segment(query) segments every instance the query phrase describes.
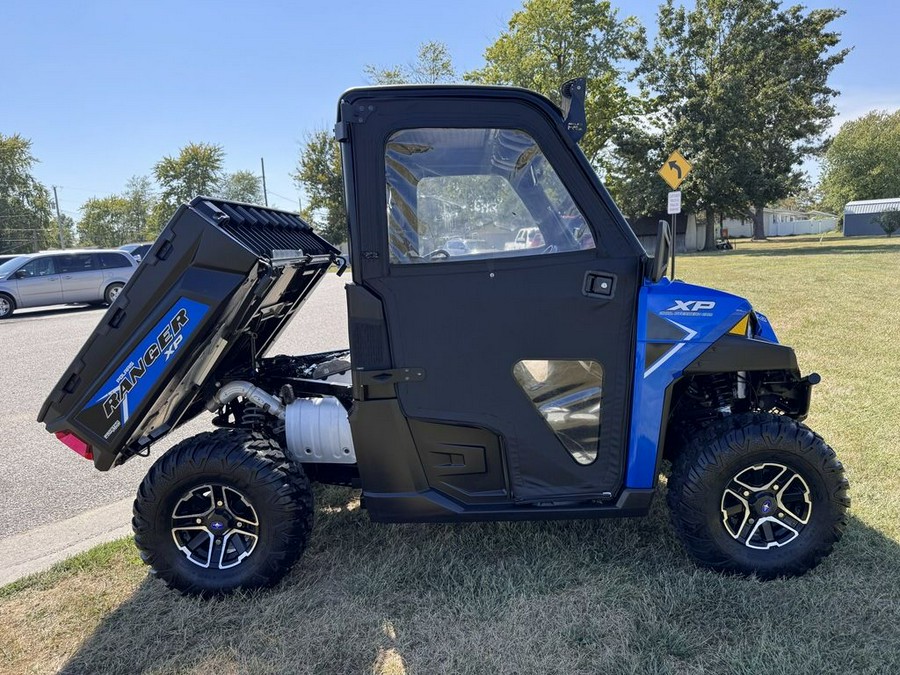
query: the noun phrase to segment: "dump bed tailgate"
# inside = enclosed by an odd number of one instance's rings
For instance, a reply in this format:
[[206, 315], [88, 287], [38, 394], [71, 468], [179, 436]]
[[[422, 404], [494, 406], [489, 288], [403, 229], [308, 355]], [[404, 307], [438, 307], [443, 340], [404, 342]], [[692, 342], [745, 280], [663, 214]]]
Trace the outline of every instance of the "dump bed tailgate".
[[183, 421], [199, 413], [216, 389], [216, 382], [229, 373], [248, 369], [273, 343], [340, 253], [293, 213], [232, 202], [199, 197], [179, 209], [46, 400], [37, 419], [68, 445], [93, 460], [98, 469], [105, 470], [142, 450]]

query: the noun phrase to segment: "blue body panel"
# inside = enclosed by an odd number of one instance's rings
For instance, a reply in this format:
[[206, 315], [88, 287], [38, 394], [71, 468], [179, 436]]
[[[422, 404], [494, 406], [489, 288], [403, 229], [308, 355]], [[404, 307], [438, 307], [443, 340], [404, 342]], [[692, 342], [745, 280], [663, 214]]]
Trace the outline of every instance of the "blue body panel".
[[[637, 315], [637, 338], [633, 400], [625, 483], [626, 488], [652, 488], [655, 483], [666, 392], [667, 388], [682, 375], [684, 369], [714, 342], [734, 327], [752, 308], [747, 300], [721, 291], [676, 281], [662, 280], [655, 283], [645, 280], [639, 293]], [[763, 316], [753, 336], [777, 343], [774, 332]], [[654, 358], [648, 360], [648, 348]]]

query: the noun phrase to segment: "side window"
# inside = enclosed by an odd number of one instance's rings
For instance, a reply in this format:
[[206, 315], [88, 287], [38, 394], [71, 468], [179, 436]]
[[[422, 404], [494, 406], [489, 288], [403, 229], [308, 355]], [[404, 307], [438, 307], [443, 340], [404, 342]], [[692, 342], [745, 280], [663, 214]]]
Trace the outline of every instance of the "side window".
[[101, 267], [104, 269], [112, 269], [117, 268], [130, 267], [131, 265], [125, 255], [117, 253], [100, 253], [98, 256], [100, 260]]
[[32, 260], [19, 269], [24, 272], [23, 278], [49, 276], [57, 273], [56, 270], [53, 257], [45, 257]]
[[530, 400], [574, 460], [581, 465], [590, 464], [597, 458], [602, 419], [601, 412], [603, 369], [597, 361], [557, 360], [528, 360], [516, 363], [513, 369], [513, 375]]
[[405, 130], [394, 133], [386, 144], [386, 172], [388, 237], [391, 263], [400, 264], [561, 253], [595, 247], [589, 227], [556, 173], [532, 138], [523, 131], [506, 129], [450, 129], [434, 128]]
[[59, 256], [58, 261], [59, 271], [64, 274], [90, 271], [96, 269], [94, 254], [84, 253], [79, 254], [70, 254]]

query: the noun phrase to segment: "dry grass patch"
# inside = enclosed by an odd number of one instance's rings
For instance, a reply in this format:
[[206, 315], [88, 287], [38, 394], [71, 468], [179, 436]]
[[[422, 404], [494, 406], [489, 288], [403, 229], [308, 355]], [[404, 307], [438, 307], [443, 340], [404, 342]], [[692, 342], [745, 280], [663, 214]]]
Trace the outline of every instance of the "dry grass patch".
[[772, 320], [782, 340], [796, 346], [803, 370], [821, 372], [810, 423], [836, 447], [850, 474], [854, 513], [845, 538], [824, 565], [802, 578], [769, 582], [713, 574], [693, 567], [673, 536], [660, 499], [648, 519], [426, 526], [371, 524], [352, 490], [318, 488], [317, 525], [310, 548], [290, 576], [274, 590], [209, 601], [178, 597], [147, 576], [128, 539], [96, 549], [47, 573], [0, 590], [0, 668], [5, 672], [128, 673], [587, 673], [900, 673], [900, 411], [896, 389], [900, 376], [900, 241], [877, 239], [843, 241], [825, 238], [746, 244], [724, 254], [684, 257], [678, 273], [690, 282], [711, 285], [745, 295]]

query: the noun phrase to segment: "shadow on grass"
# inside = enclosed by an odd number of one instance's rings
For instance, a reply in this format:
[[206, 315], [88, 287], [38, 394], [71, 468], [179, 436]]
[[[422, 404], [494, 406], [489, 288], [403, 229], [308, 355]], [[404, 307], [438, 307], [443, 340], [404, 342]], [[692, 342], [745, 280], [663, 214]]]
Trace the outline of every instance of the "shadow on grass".
[[767, 582], [715, 574], [692, 566], [673, 536], [660, 499], [647, 519], [456, 525], [373, 525], [355, 505], [353, 492], [330, 488], [319, 491], [318, 521], [312, 544], [289, 577], [272, 590], [209, 601], [180, 597], [149, 576], [129, 599], [109, 615], [61, 670], [65, 673], [236, 672], [289, 673], [473, 673], [716, 672], [755, 673], [900, 672], [900, 601], [896, 590], [900, 569], [900, 546], [854, 518], [835, 553], [805, 577]]

